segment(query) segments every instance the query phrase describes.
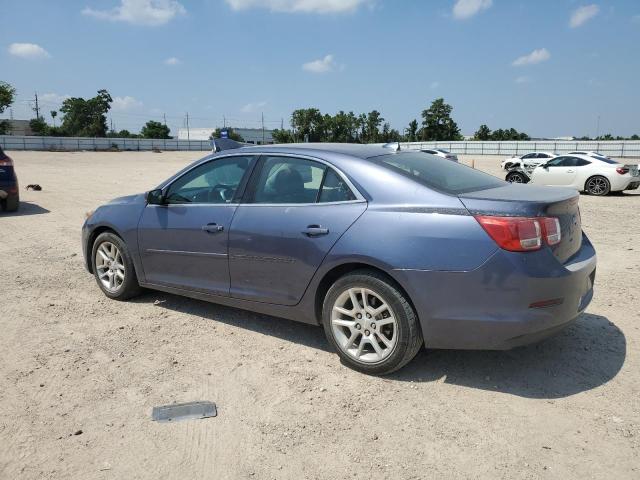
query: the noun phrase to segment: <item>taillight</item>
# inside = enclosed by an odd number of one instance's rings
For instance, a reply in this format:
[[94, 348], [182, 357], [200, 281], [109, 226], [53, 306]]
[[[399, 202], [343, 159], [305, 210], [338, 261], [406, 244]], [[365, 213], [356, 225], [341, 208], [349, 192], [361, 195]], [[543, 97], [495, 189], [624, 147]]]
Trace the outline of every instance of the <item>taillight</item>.
[[629, 168], [627, 167], [617, 167], [616, 170], [616, 172], [622, 175], [623, 175], [629, 172]]
[[6, 159], [0, 159], [0, 166], [11, 166], [13, 165], [12, 160], [8, 157], [4, 158]]
[[554, 217], [511, 217], [489, 216], [476, 216], [475, 218], [494, 241], [502, 248], [509, 251], [534, 251], [541, 248], [543, 240], [550, 246], [560, 243], [561, 239], [561, 233], [559, 220]]
[[551, 246], [558, 244], [561, 240], [561, 231], [559, 219], [554, 217], [546, 217], [542, 219], [543, 223], [543, 235], [547, 244]]

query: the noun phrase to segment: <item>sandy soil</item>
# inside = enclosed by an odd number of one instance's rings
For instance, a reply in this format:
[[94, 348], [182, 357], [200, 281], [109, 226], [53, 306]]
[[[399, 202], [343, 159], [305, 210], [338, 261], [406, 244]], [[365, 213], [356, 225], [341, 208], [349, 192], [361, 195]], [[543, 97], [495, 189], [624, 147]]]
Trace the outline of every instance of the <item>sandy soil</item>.
[[[424, 351], [403, 370], [387, 378], [368, 377], [345, 368], [330, 351], [320, 328], [155, 292], [125, 304], [106, 299], [81, 264], [80, 228], [86, 212], [112, 197], [146, 190], [197, 157], [199, 153], [56, 153], [12, 152], [22, 186], [39, 182], [43, 192], [22, 192], [23, 205], [19, 214], [0, 214], [0, 479], [50, 479], [177, 479], [308, 478], [312, 479], [523, 478], [640, 478], [640, 327], [638, 270], [640, 266], [640, 195], [628, 194], [601, 198], [581, 196], [583, 226], [598, 250], [599, 260], [595, 299], [578, 324], [544, 343], [507, 352]], [[218, 418], [159, 425], [149, 418], [153, 406], [193, 400], [212, 400], [219, 406]], [[476, 166], [499, 175], [498, 158], [476, 158]]]

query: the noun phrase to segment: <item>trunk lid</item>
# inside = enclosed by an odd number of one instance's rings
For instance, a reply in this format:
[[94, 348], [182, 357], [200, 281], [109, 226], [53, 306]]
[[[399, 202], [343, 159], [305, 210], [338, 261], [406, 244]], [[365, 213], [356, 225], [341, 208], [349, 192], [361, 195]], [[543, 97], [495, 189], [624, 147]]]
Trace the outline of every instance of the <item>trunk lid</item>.
[[504, 186], [480, 191], [467, 193], [459, 195], [460, 200], [472, 215], [483, 215], [529, 217], [555, 217], [559, 219], [561, 231], [561, 242], [555, 246], [549, 247], [560, 262], [564, 263], [572, 257], [581, 248], [582, 238], [581, 219], [578, 205], [579, 195], [577, 191], [565, 188], [543, 187], [521, 184], [509, 184]]

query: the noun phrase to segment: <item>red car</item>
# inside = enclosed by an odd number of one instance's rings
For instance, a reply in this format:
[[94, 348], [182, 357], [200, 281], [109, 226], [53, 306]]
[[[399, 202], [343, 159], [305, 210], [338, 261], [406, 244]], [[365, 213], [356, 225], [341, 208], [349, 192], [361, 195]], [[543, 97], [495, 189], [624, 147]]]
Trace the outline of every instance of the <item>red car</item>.
[[3, 211], [7, 211], [12, 212], [18, 210], [19, 204], [19, 195], [18, 180], [14, 168], [12, 159], [5, 154], [0, 146], [0, 209]]

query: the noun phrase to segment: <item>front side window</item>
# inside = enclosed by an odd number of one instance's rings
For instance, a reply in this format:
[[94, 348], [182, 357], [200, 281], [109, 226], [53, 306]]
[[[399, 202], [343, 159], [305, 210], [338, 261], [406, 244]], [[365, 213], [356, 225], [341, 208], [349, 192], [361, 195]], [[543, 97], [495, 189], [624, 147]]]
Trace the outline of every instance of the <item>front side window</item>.
[[546, 165], [549, 167], [552, 167], [567, 166], [567, 161], [572, 157], [556, 157], [548, 162]]
[[174, 204], [204, 203], [209, 204], [223, 204], [232, 202], [244, 176], [254, 157], [250, 156], [234, 156], [211, 161], [199, 166], [188, 172], [171, 184], [165, 197], [166, 204]]
[[301, 158], [272, 156], [274, 157], [264, 157], [261, 171], [255, 186], [255, 192], [253, 198], [253, 203], [272, 204], [310, 204], [320, 202], [324, 203], [355, 200], [355, 197], [344, 181], [337, 174], [334, 170], [321, 163]]

